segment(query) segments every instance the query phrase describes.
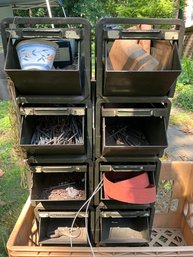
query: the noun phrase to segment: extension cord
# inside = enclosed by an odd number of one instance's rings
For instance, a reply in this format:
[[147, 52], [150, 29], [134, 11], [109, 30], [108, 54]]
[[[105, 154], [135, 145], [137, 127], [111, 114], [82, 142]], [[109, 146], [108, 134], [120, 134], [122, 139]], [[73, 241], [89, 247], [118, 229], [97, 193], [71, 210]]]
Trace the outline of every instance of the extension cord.
[[[98, 194], [98, 191], [102, 188], [103, 184], [103, 179], [102, 179], [97, 186], [90, 197], [89, 198], [79, 209], [76, 214], [74, 218], [71, 226], [70, 233], [72, 233], [74, 226], [76, 220], [81, 210], [86, 206], [86, 209], [85, 214], [86, 212], [85, 219], [85, 226], [86, 230], [87, 238], [89, 245], [89, 246], [91, 250], [92, 256], [95, 257], [95, 255], [90, 238], [88, 230], [88, 216], [87, 218], [89, 206], [93, 197], [94, 197], [97, 192]], [[73, 243], [72, 245], [72, 238], [74, 237], [70, 236], [70, 246], [72, 247]]]

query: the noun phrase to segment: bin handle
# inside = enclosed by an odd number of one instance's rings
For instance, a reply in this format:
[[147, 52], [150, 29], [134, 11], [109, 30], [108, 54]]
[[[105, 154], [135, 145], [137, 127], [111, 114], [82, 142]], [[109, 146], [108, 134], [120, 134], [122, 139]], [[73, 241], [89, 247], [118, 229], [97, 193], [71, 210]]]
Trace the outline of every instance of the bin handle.
[[35, 172], [40, 173], [42, 172], [45, 173], [62, 172], [85, 172], [87, 171], [86, 167], [72, 166], [38, 166], [35, 168]]
[[125, 172], [126, 171], [131, 172], [135, 171], [133, 172], [140, 172], [145, 170], [143, 166], [129, 166], [129, 169], [127, 166], [120, 168], [120, 166], [112, 165], [112, 170], [115, 172], [123, 172], [121, 171]]
[[153, 114], [153, 110], [138, 110], [130, 108], [126, 109], [128, 108], [124, 108], [120, 109], [102, 109], [102, 115], [103, 117], [118, 116], [118, 117], [123, 116], [152, 116]]
[[22, 28], [18, 28], [14, 29], [6, 29], [6, 33], [10, 36], [15, 39], [28, 38], [46, 37], [54, 39], [62, 39], [60, 40], [67, 39], [74, 39], [79, 40], [83, 38], [82, 31], [81, 31], [77, 29], [68, 28], [67, 30], [66, 28], [60, 29], [44, 29], [44, 30], [40, 28], [41, 29]]
[[163, 39], [164, 37], [163, 32], [162, 34], [161, 30], [131, 30], [127, 29], [129, 30], [109, 30], [105, 31], [105, 33], [104, 37], [110, 39], [130, 39], [149, 39]]
[[165, 109], [158, 109], [154, 110], [150, 109], [143, 109], [125, 108], [116, 109], [110, 108], [102, 108], [102, 116], [105, 117], [112, 117], [119, 116], [117, 117], [132, 116], [156, 116], [154, 117], [166, 116], [166, 112]]
[[73, 115], [84, 116], [85, 114], [85, 108], [83, 107], [78, 107], [72, 108], [74, 107], [66, 108], [60, 108], [62, 107], [56, 108], [38, 108], [25, 107], [21, 107], [20, 110], [21, 115], [26, 115], [24, 116], [33, 115], [59, 115], [57, 114], [64, 115]]
[[130, 218], [145, 217], [149, 217], [150, 215], [148, 211], [129, 211], [131, 212], [126, 211], [122, 212], [123, 211], [111, 211], [107, 212], [103, 211], [100, 213], [100, 217], [105, 218]]
[[[98, 49], [101, 48], [101, 47], [103, 43], [103, 39], [104, 35], [103, 34], [104, 26], [108, 24], [117, 25], [124, 24], [129, 25], [127, 24], [134, 25], [139, 24], [158, 25], [174, 25], [179, 34], [178, 38], [179, 50], [180, 55], [182, 54], [183, 42], [184, 34], [185, 30], [185, 26], [183, 21], [179, 19], [172, 19], [148, 18], [103, 18], [97, 23], [96, 28], [96, 34]], [[168, 31], [164, 30], [168, 33], [177, 32], [177, 31], [173, 30]], [[100, 57], [98, 52], [98, 58], [101, 59], [101, 55]]]
[[101, 166], [100, 170], [104, 172], [112, 171], [117, 172], [123, 172], [127, 171], [128, 172], [140, 172], [145, 170], [144, 166], [124, 165], [104, 165], [102, 166]]
[[[76, 213], [77, 212], [62, 212], [60, 213], [56, 212], [52, 211], [54, 212], [40, 212], [39, 215], [40, 218], [49, 218], [47, 217], [52, 218], [73, 218]], [[84, 213], [85, 212], [80, 212], [78, 215], [78, 217], [82, 218], [87, 217], [88, 217], [88, 214]]]

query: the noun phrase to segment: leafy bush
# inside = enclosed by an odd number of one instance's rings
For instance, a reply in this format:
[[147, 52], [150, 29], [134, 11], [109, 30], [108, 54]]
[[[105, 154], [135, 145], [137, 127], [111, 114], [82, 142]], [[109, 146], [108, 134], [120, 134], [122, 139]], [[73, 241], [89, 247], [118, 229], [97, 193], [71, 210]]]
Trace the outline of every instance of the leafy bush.
[[182, 84], [180, 84], [180, 90], [178, 90], [175, 98], [174, 99], [174, 104], [177, 106], [189, 111], [193, 111], [193, 85], [184, 85], [182, 89]]
[[177, 93], [181, 92], [184, 88], [185, 85], [183, 83], [177, 82], [176, 89], [176, 93]]
[[193, 83], [193, 60], [186, 57], [184, 57], [182, 61], [182, 74], [180, 76], [178, 81], [184, 84], [189, 84]]
[[[180, 4], [182, 8], [184, 4], [185, 0], [178, 1], [170, 0], [116, 0], [70, 0], [72, 1], [61, 0], [60, 2], [64, 8], [67, 16], [70, 17], [78, 16], [88, 18], [94, 28], [97, 21], [102, 17], [115, 17], [119, 16], [126, 17], [135, 17], [170, 18], [174, 18], [176, 15], [176, 11]], [[34, 7], [29, 10], [14, 10], [14, 15], [19, 16], [28, 16], [37, 17], [48, 16], [47, 8]], [[52, 15], [56, 17], [59, 16], [63, 16], [63, 14], [60, 7], [52, 7]]]

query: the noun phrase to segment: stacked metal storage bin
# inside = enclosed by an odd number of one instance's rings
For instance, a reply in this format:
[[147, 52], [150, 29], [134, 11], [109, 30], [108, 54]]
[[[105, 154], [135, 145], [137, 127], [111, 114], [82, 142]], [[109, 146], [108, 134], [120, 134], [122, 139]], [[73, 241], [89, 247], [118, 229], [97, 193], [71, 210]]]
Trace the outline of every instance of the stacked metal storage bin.
[[[22, 18], [16, 17], [3, 20], [1, 29], [4, 49], [6, 58], [5, 69], [13, 82], [10, 87], [19, 116], [20, 124], [20, 147], [24, 150], [29, 169], [30, 184], [29, 182], [31, 203], [35, 206], [35, 216], [39, 225], [39, 245], [88, 245], [88, 233], [93, 244], [106, 246], [113, 245], [144, 245], [149, 242], [155, 209], [154, 205], [160, 170], [160, 159], [167, 145], [167, 129], [171, 105], [169, 98], [173, 97], [177, 77], [181, 71], [179, 56], [181, 54], [184, 29], [183, 22], [172, 19], [141, 19], [105, 18], [98, 22], [96, 30], [96, 98], [91, 99], [95, 92], [91, 92], [91, 29], [88, 21], [81, 18]], [[171, 43], [173, 51], [171, 59], [171, 69], [151, 71], [113, 70], [109, 61], [109, 52], [113, 42], [118, 39], [157, 40], [166, 40]], [[49, 71], [21, 70], [16, 51], [16, 46], [21, 40], [39, 38], [54, 41], [59, 45], [58, 55], [62, 55], [62, 59], [57, 59], [54, 64], [55, 68]], [[53, 196], [51, 191], [68, 185], [71, 198]], [[145, 24], [153, 25], [152, 30], [130, 30], [130, 25]], [[86, 205], [79, 210], [92, 194], [94, 201], [90, 204], [88, 212]], [[129, 188], [127, 183], [131, 184], [135, 182], [136, 188]], [[78, 187], [74, 190], [69, 186], [74, 184]], [[70, 52], [66, 55], [62, 52], [64, 49]], [[72, 221], [77, 217], [72, 230]], [[95, 126], [93, 127], [93, 113], [95, 118]], [[93, 128], [96, 134], [93, 140]], [[61, 123], [68, 124], [61, 128]], [[50, 29], [52, 23], [56, 27]], [[74, 50], [69, 51], [73, 44]], [[76, 64], [71, 61], [76, 58]]]
[[[94, 201], [96, 209], [95, 218], [95, 243], [98, 245], [143, 245], [149, 242], [151, 234], [152, 223], [154, 215], [154, 206], [155, 198], [151, 200], [151, 195], [155, 194], [158, 183], [160, 168], [160, 162], [159, 157], [163, 156], [163, 152], [167, 145], [167, 129], [171, 104], [168, 98], [174, 95], [176, 80], [181, 71], [179, 56], [181, 54], [184, 29], [182, 21], [171, 19], [138, 19], [116, 18], [105, 18], [98, 22], [96, 32], [96, 100], [95, 129], [95, 187], [101, 182], [103, 186], [96, 196]], [[116, 40], [127, 40], [166, 40], [171, 43], [173, 51], [170, 70], [143, 71], [129, 70], [114, 70], [109, 60], [109, 54], [112, 44]], [[137, 190], [130, 191], [125, 189], [126, 184], [116, 182], [128, 181], [133, 178], [139, 178], [145, 174], [148, 176], [148, 191], [140, 191], [140, 185], [136, 184]], [[141, 24], [147, 24], [153, 26], [151, 30], [143, 30], [131, 29], [129, 27]], [[136, 179], [137, 183], [141, 183], [141, 180]], [[124, 190], [128, 192], [125, 196]], [[133, 139], [131, 134], [135, 134]], [[172, 25], [175, 29], [171, 29]]]
[[[85, 226], [84, 220], [87, 215], [90, 223], [90, 215], [91, 211], [85, 214], [85, 207], [78, 215], [71, 235], [71, 224], [77, 212], [82, 205], [89, 197], [93, 190], [92, 139], [92, 115], [91, 92], [90, 84], [91, 78], [91, 64], [90, 39], [91, 35], [90, 24], [87, 20], [80, 18], [22, 18], [17, 17], [4, 19], [2, 23], [2, 35], [5, 54], [6, 58], [5, 69], [13, 82], [11, 89], [16, 105], [19, 111], [20, 125], [20, 147], [24, 150], [29, 167], [30, 183], [30, 196], [32, 204], [35, 206], [35, 214], [39, 223], [39, 243], [42, 245], [48, 245], [69, 244], [72, 239], [72, 245], [87, 245], [87, 230]], [[56, 42], [59, 46], [58, 54], [62, 54], [62, 58], [54, 62], [55, 69], [49, 71], [31, 70], [21, 70], [18, 59], [16, 48], [17, 43], [24, 39], [42, 38]], [[70, 198], [60, 197], [50, 197], [51, 189], [66, 188], [67, 184], [71, 195], [78, 195]], [[38, 138], [42, 137], [43, 143], [39, 144]], [[65, 136], [68, 129], [69, 134], [67, 139]], [[89, 234], [92, 228], [88, 224]], [[50, 140], [45, 141], [45, 137], [50, 137]], [[46, 142], [53, 140], [52, 145]], [[72, 62], [76, 58], [76, 64]], [[66, 126], [60, 127], [61, 123]], [[34, 132], [40, 133], [37, 136]], [[50, 28], [53, 23], [54, 28]], [[67, 69], [65, 65], [70, 65]], [[57, 130], [61, 130], [59, 135]]]

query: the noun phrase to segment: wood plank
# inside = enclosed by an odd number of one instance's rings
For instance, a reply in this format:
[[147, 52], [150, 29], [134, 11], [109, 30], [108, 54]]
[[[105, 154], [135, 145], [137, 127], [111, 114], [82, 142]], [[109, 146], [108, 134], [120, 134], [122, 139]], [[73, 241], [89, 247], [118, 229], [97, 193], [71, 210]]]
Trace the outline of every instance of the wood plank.
[[138, 41], [139, 40], [115, 40], [110, 50], [109, 55], [110, 60], [113, 68], [115, 70], [123, 70], [126, 65], [128, 61], [128, 48], [133, 45], [137, 45]]
[[148, 55], [142, 47], [136, 44], [129, 42], [131, 40], [118, 40], [118, 42], [115, 42], [112, 47], [109, 54], [110, 59], [113, 69], [118, 70], [156, 70], [158, 66], [158, 62], [155, 58], [150, 55]]
[[[139, 44], [149, 55], [151, 52], [151, 40], [140, 40], [139, 43]], [[152, 25], [142, 24], [140, 26], [141, 31], [142, 30], [150, 30], [152, 29]]]
[[158, 69], [161, 70], [170, 70], [172, 66], [173, 50], [173, 48], [169, 41], [155, 40], [157, 41], [153, 41], [153, 47], [151, 49], [151, 53], [154, 58], [158, 60], [159, 64]]

